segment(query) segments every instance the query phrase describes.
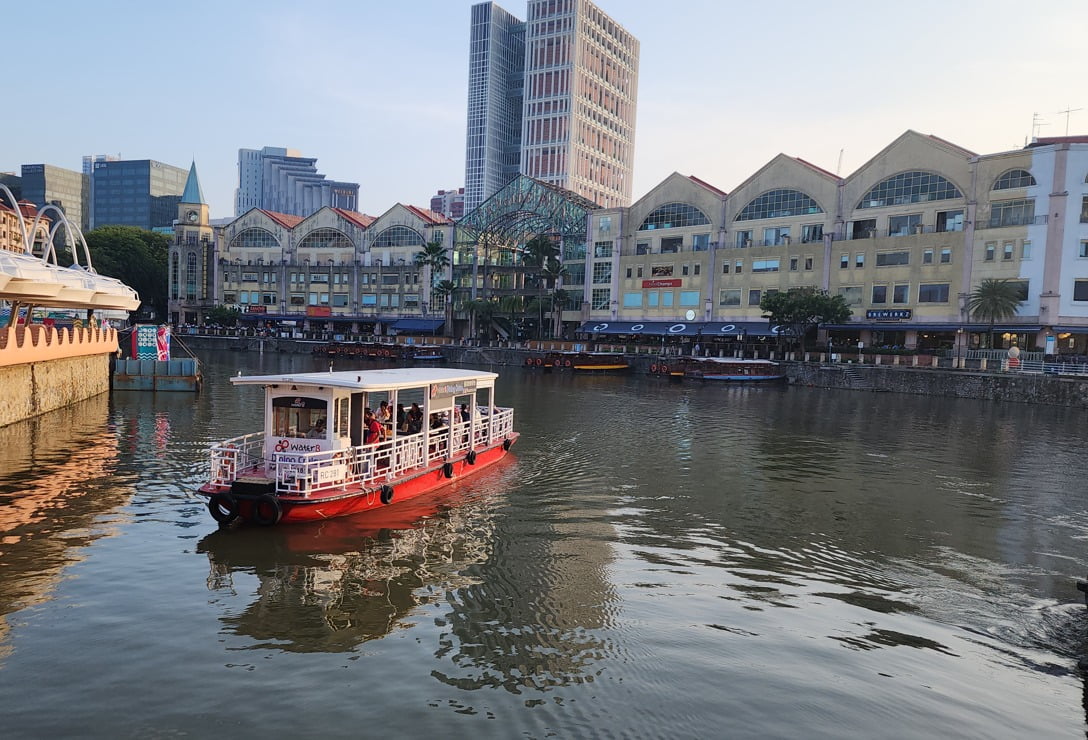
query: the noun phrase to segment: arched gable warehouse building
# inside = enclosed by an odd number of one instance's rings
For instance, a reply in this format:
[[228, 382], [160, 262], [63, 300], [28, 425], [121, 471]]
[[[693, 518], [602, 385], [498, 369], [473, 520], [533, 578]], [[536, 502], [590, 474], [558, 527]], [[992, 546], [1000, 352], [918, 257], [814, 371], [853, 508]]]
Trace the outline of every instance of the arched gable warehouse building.
[[[628, 335], [759, 337], [771, 332], [757, 305], [764, 294], [807, 285], [843, 295], [855, 313], [850, 324], [829, 328], [836, 343], [937, 347], [978, 340], [989, 327], [971, 323], [965, 300], [984, 277], [1016, 280], [1024, 300], [1016, 317], [997, 327], [998, 340], [1030, 348], [1053, 336], [1060, 352], [1088, 352], [1088, 137], [1041, 138], [1022, 150], [980, 156], [942, 139], [907, 131], [853, 173], [841, 178], [800, 158], [780, 154], [728, 193], [694, 177], [672, 174], [628, 207], [603, 209], [576, 203], [586, 211], [584, 245], [561, 239], [567, 307], [562, 314], [563, 331], [609, 337]], [[234, 303], [251, 319], [300, 320], [328, 329], [464, 333], [471, 324], [459, 306], [480, 295], [480, 274], [462, 269], [466, 256], [453, 222], [427, 210], [398, 204], [378, 218], [327, 207], [306, 219], [253, 210], [214, 232], [214, 249], [197, 256], [200, 239], [179, 222], [171, 260], [172, 319], [197, 323], [206, 307]], [[453, 326], [443, 327], [443, 312], [432, 305], [429, 273], [413, 264], [414, 255], [434, 240], [448, 246], [453, 265], [435, 279], [455, 279]], [[527, 265], [525, 275], [508, 280], [509, 290], [531, 299], [539, 290]], [[495, 246], [480, 239], [478, 262]], [[510, 245], [517, 271], [520, 245]]]

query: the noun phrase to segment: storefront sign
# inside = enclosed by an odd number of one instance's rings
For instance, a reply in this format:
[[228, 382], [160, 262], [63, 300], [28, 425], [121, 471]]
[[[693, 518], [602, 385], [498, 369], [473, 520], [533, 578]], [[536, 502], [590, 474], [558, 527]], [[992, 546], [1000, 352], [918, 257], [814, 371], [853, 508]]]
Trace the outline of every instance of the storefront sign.
[[642, 289], [653, 288], [658, 288], [679, 287], [683, 284], [681, 279], [651, 279], [642, 281]]
[[331, 308], [326, 306], [307, 306], [307, 316], [314, 317], [331, 317]]
[[866, 320], [885, 321], [889, 321], [908, 320], [912, 318], [912, 309], [883, 309], [879, 310], [866, 310]]
[[255, 305], [249, 305], [246, 310], [247, 313], [259, 313], [261, 314], [266, 313], [267, 310], [265, 306]]
[[476, 388], [476, 381], [461, 381], [463, 382], [432, 384], [430, 386], [429, 396], [432, 400], [449, 398], [475, 392]]

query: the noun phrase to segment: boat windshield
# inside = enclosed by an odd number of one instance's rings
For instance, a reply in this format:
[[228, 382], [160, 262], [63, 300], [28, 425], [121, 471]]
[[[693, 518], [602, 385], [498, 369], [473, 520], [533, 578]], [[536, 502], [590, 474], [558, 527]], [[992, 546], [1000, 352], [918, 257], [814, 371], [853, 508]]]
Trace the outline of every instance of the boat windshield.
[[324, 399], [300, 396], [275, 397], [272, 402], [273, 419], [272, 428], [274, 435], [278, 437], [294, 437], [327, 438], [327, 418], [328, 414], [327, 403]]

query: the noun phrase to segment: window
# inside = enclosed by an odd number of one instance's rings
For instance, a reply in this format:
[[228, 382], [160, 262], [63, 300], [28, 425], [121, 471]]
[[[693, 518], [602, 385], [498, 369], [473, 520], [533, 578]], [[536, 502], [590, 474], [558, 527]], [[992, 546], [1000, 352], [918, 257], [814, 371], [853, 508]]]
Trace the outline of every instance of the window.
[[842, 296], [847, 305], [862, 305], [862, 288], [857, 286], [851, 286], [849, 287], [841, 287], [839, 290], [839, 295]]
[[710, 220], [699, 210], [690, 205], [683, 203], [672, 203], [657, 207], [643, 222], [637, 230], [648, 230], [678, 228], [710, 224]]
[[229, 304], [235, 304], [237, 301], [237, 295], [234, 293], [224, 293], [224, 303]]
[[314, 283], [329, 284], [329, 274], [324, 274], [314, 273], [309, 276], [310, 282]]
[[686, 307], [698, 306], [700, 302], [700, 291], [680, 291], [679, 298], [679, 306]]
[[752, 230], [744, 230], [735, 232], [735, 248], [746, 248], [751, 246], [752, 236]]
[[776, 218], [818, 213], [823, 213], [823, 209], [808, 195], [800, 191], [789, 189], [775, 189], [762, 194], [747, 204], [736, 217], [736, 221]]
[[609, 241], [603, 241], [594, 243], [594, 258], [608, 258], [612, 256], [613, 248], [613, 242]]
[[727, 261], [723, 263], [722, 268], [722, 274], [729, 274], [730, 270], [730, 263]]
[[706, 251], [709, 249], [710, 239], [710, 233], [705, 233], [703, 234], [696, 234], [692, 236], [692, 247], [693, 251]]
[[906, 251], [899, 252], [884, 252], [876, 254], [876, 267], [887, 266], [895, 266], [908, 265], [910, 253]]
[[605, 262], [593, 264], [593, 284], [607, 284], [611, 282], [611, 263]]
[[267, 305], [274, 305], [278, 302], [278, 298], [277, 294], [273, 293], [262, 293], [262, 304]]
[[318, 228], [306, 236], [298, 245], [298, 249], [302, 250], [309, 249], [354, 249], [354, 243], [343, 233], [333, 228]]
[[650, 247], [649, 242], [638, 242], [636, 244], [636, 248], [635, 255], [644, 255], [649, 253]]
[[396, 247], [422, 247], [425, 243], [423, 238], [417, 231], [402, 225], [394, 225], [382, 231], [371, 245], [371, 250], [376, 249]]
[[682, 243], [682, 237], [661, 238], [661, 253], [678, 253], [681, 251]]
[[991, 204], [991, 212], [989, 224], [991, 228], [1006, 226], [1029, 225], [1034, 223], [1034, 199], [1016, 199], [1014, 200], [996, 201]]
[[1079, 245], [1078, 258], [1088, 258], [1088, 241], [1084, 240], [1081, 240]]
[[632, 267], [628, 266], [625, 272], [625, 276], [628, 280], [632, 278]]
[[984, 255], [984, 261], [994, 261], [996, 252], [996, 242], [988, 242], [985, 244]]
[[855, 256], [855, 268], [863, 268], [865, 263], [865, 253], [857, 253]]
[[823, 224], [814, 224], [812, 225], [806, 225], [802, 226], [801, 238], [803, 243], [822, 241], [823, 237]]
[[400, 276], [396, 273], [388, 273], [382, 275], [381, 284], [388, 286], [399, 285], [400, 281]]
[[228, 250], [243, 249], [273, 249], [277, 250], [280, 248], [278, 242], [271, 232], [261, 228], [246, 228], [232, 240], [228, 246]]
[[921, 214], [910, 214], [908, 215], [893, 216], [889, 218], [889, 236], [903, 236], [921, 232]]
[[591, 292], [591, 306], [592, 310], [608, 310], [610, 299], [610, 289], [606, 288], [594, 288]]
[[383, 293], [379, 295], [379, 306], [383, 308], [394, 308], [399, 306], [399, 294], [394, 293], [392, 294]]
[[763, 230], [764, 241], [762, 242], [766, 246], [777, 246], [789, 243], [790, 229], [787, 227], [770, 227]]
[[992, 190], [998, 190], [1019, 188], [1037, 185], [1036, 181], [1028, 171], [1021, 169], [1012, 169], [1001, 175], [994, 183]]
[[741, 291], [738, 289], [725, 289], [720, 291], [719, 298], [719, 306], [741, 306]]
[[963, 198], [961, 192], [950, 182], [938, 174], [920, 171], [908, 171], [890, 177], [880, 182], [860, 200], [855, 208], [859, 209], [890, 206], [946, 199]]
[[922, 284], [919, 286], [918, 303], [947, 303], [949, 298], [949, 284], [943, 283], [941, 284]]
[[748, 291], [748, 306], [758, 306], [760, 302], [761, 298], [761, 291], [758, 289], [752, 289]]
[[403, 297], [403, 304], [405, 308], [419, 308], [419, 298], [418, 294], [410, 293], [406, 293]]
[[258, 273], [254, 272], [243, 272], [241, 278], [242, 282], [258, 282]]
[[885, 304], [887, 301], [887, 285], [874, 285], [872, 291], [871, 304]]
[[927, 265], [933, 264], [934, 260], [934, 250], [928, 248], [923, 250], [922, 259], [922, 264]]
[[795, 256], [789, 258], [789, 271], [797, 271], [799, 263], [799, 258]]
[[636, 268], [636, 277], [638, 278], [642, 278], [643, 276], [644, 266], [639, 264]]
[[809, 271], [813, 270], [814, 262], [814, 258], [810, 256], [806, 256], [804, 259], [804, 270]]
[[752, 273], [778, 272], [780, 267], [780, 261], [777, 257], [772, 259], [754, 260], [752, 264]]
[[736, 260], [734, 266], [734, 270], [735, 274], [741, 274], [743, 271], [743, 260]]
[[700, 264], [697, 263], [693, 265], [693, 274], [696, 276], [700, 275], [701, 268]]
[[335, 307], [346, 307], [348, 304], [348, 294], [343, 294], [337, 293], [332, 295], [332, 305]]
[[893, 286], [893, 304], [904, 304], [908, 302], [909, 298], [909, 284], [897, 284]]
[[1073, 301], [1088, 301], [1088, 280], [1074, 280], [1074, 288]]
[[682, 265], [682, 276], [688, 276], [689, 272], [689, 264], [686, 263]]
[[305, 295], [301, 293], [291, 293], [289, 301], [290, 305], [295, 306], [302, 306], [306, 305]]
[[876, 219], [867, 219], [865, 220], [858, 220], [851, 223], [850, 236], [851, 239], [859, 239], [871, 237], [876, 235]]
[[599, 218], [598, 227], [599, 233], [603, 235], [605, 234], [609, 234], [611, 230], [611, 224], [612, 220], [611, 216], [603, 216]]
[[849, 254], [840, 254], [840, 269], [848, 269], [850, 264]]
[[1016, 281], [1009, 281], [1010, 285], [1014, 286], [1017, 290], [1018, 300], [1021, 302], [1027, 302], [1029, 295], [1029, 280], [1018, 280]]
[[651, 267], [651, 277], [655, 278], [668, 277], [672, 277], [674, 273], [674, 265], [670, 264], [653, 264]]
[[963, 231], [964, 225], [964, 210], [950, 210], [952, 211], [937, 212], [936, 232], [950, 232]]
[[952, 249], [947, 247], [940, 250], [940, 264], [951, 264], [952, 260]]
[[1002, 261], [1012, 261], [1014, 254], [1014, 249], [1015, 245], [1014, 242], [1006, 242], [1003, 244]]
[[1082, 196], [1082, 206], [1080, 216], [1080, 223], [1088, 223], [1088, 196]]
[[634, 292], [625, 292], [623, 295], [623, 306], [626, 308], [632, 308], [641, 307], [643, 295], [641, 291], [636, 291]]
[[671, 307], [673, 304], [673, 291], [661, 291], [661, 303], [662, 307]]
[[647, 307], [652, 308], [658, 307], [660, 302], [659, 295], [659, 291], [650, 291], [646, 293], [647, 301]]

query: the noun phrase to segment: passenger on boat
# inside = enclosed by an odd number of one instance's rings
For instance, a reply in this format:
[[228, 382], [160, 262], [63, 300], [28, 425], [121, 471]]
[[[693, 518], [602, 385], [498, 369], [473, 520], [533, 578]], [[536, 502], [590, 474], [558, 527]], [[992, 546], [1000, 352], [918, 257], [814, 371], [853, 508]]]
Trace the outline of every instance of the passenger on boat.
[[462, 423], [466, 423], [470, 421], [470, 413], [466, 403], [462, 403], [460, 407], [460, 419]]
[[414, 434], [422, 431], [423, 419], [423, 413], [417, 403], [413, 403], [407, 414], [407, 430], [408, 434]]
[[407, 433], [407, 416], [403, 404], [397, 403], [396, 420], [396, 425], [398, 430], [403, 433]]
[[307, 433], [306, 437], [318, 439], [325, 438], [326, 434], [326, 427], [324, 419], [319, 419], [311, 430]]
[[366, 436], [364, 442], [365, 445], [375, 444], [381, 441], [382, 435], [382, 426], [375, 416], [371, 409], [367, 408], [364, 412], [364, 422], [366, 430]]
[[376, 415], [379, 422], [381, 422], [383, 425], [390, 421], [391, 417], [391, 411], [388, 402], [383, 400], [380, 404]]

